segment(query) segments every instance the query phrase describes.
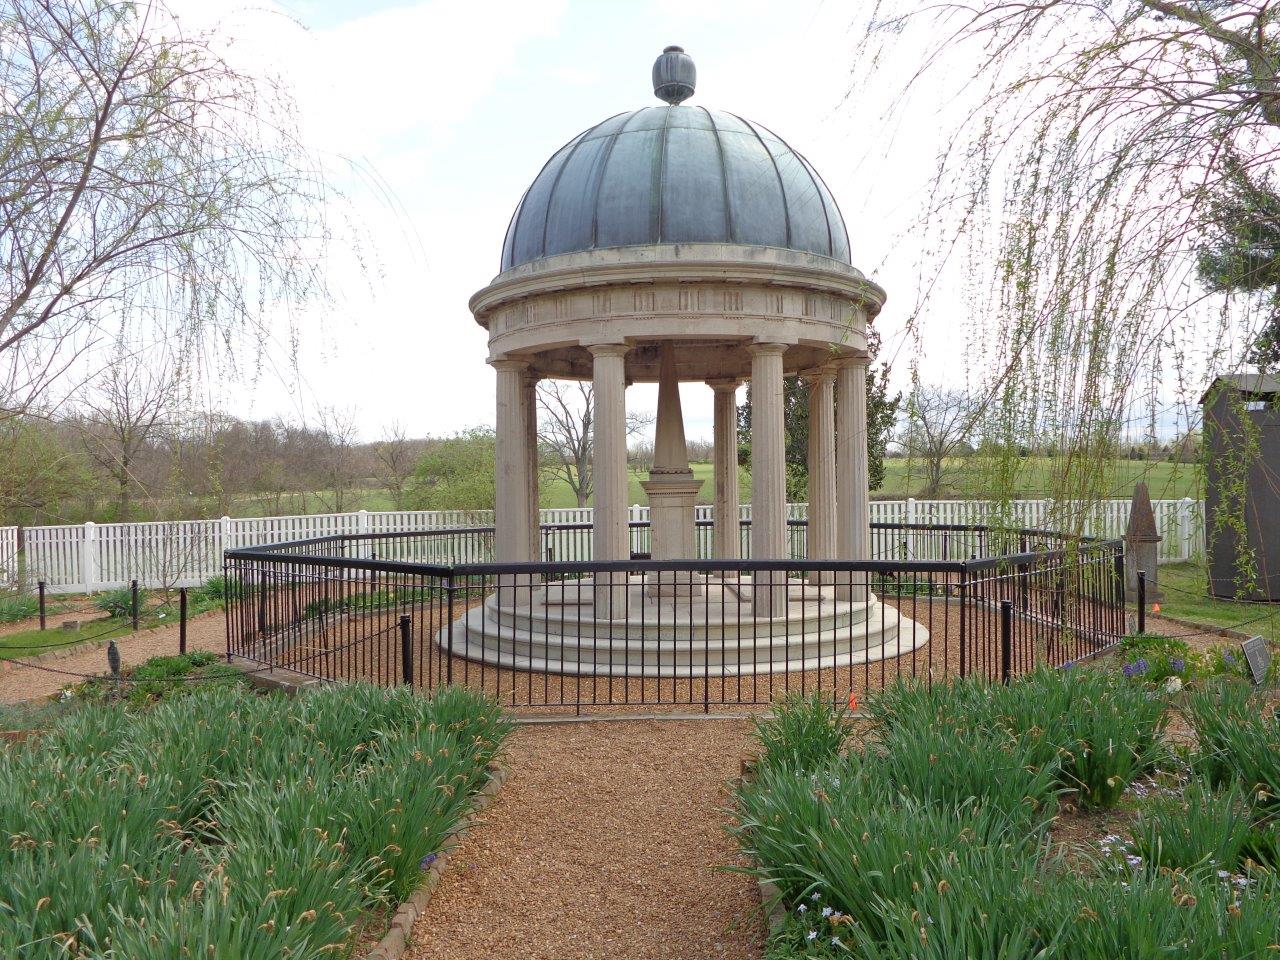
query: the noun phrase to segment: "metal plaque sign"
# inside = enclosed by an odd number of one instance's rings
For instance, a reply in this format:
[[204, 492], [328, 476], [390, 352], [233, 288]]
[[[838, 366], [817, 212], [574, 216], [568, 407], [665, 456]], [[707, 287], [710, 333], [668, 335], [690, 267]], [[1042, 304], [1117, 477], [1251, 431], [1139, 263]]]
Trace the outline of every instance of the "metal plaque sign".
[[1248, 665], [1253, 680], [1256, 685], [1262, 685], [1266, 680], [1271, 660], [1271, 653], [1269, 644], [1266, 639], [1261, 636], [1254, 636], [1242, 643], [1242, 652]]

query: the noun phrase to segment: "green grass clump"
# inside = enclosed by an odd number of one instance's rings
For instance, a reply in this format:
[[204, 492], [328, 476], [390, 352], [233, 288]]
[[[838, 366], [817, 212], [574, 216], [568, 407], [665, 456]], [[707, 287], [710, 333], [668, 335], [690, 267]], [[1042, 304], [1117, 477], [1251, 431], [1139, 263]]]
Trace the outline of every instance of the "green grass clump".
[[35, 595], [20, 593], [15, 593], [0, 597], [0, 623], [13, 623], [37, 616], [39, 612], [39, 599]]
[[[132, 590], [129, 586], [103, 591], [94, 598], [94, 605], [110, 617], [123, 619], [132, 617], [134, 607]], [[140, 615], [145, 608], [149, 592], [143, 588], [138, 589], [138, 606]]]
[[[735, 835], [754, 865], [749, 870], [777, 884], [787, 920], [768, 946], [768, 960], [854, 956], [871, 960], [969, 960], [974, 957], [1049, 960], [1267, 956], [1280, 940], [1280, 894], [1274, 869], [1280, 847], [1280, 827], [1255, 782], [1266, 782], [1265, 771], [1232, 757], [1239, 728], [1260, 739], [1277, 725], [1259, 716], [1257, 703], [1232, 691], [1194, 699], [1206, 724], [1202, 750], [1220, 760], [1222, 783], [1211, 785], [1196, 762], [1185, 790], [1165, 772], [1175, 760], [1160, 744], [1168, 702], [1156, 692], [1107, 671], [1042, 671], [1003, 687], [967, 680], [945, 685], [898, 685], [873, 698], [868, 707], [875, 728], [864, 744], [831, 746], [821, 727], [807, 764], [762, 763], [757, 778], [738, 787]], [[1075, 787], [1086, 804], [1113, 806], [1136, 775], [1146, 772], [1167, 790], [1142, 803], [1131, 842], [1114, 837], [1119, 849], [1103, 856], [1061, 850], [1047, 837], [1062, 790]], [[768, 731], [808, 729], [813, 711], [807, 702], [782, 703]], [[782, 756], [807, 755], [803, 746], [792, 745]]]
[[1166, 701], [1114, 675], [1100, 671], [1039, 669], [1009, 685], [992, 685], [973, 678], [948, 684], [898, 683], [869, 699], [868, 712], [888, 744], [909, 743], [926, 731], [986, 731], [997, 743], [1001, 738], [1018, 743], [1020, 762], [1053, 773], [1060, 787], [1079, 790], [1084, 804], [1102, 807], [1113, 806], [1135, 777], [1150, 768], [1164, 753], [1160, 737], [1166, 722]]
[[1252, 801], [1263, 807], [1280, 812], [1280, 720], [1272, 713], [1265, 713], [1247, 684], [1239, 682], [1220, 682], [1206, 689], [1192, 692], [1185, 702], [1184, 711], [1196, 733], [1197, 745], [1192, 761], [1194, 768], [1214, 786], [1235, 782], [1249, 793]]
[[1133, 828], [1133, 850], [1149, 867], [1185, 870], [1203, 866], [1235, 872], [1242, 864], [1244, 852], [1253, 832], [1252, 806], [1238, 785], [1233, 784], [1224, 790], [1216, 791], [1199, 781], [1193, 781], [1179, 795], [1176, 791], [1145, 803]]
[[213, 687], [136, 714], [115, 705], [90, 705], [56, 722], [38, 741], [0, 751], [0, 819], [9, 841], [0, 853], [0, 957], [160, 960], [176, 957], [313, 958], [347, 955], [364, 911], [403, 898], [463, 814], [510, 727], [494, 702], [477, 694], [446, 691], [429, 700], [405, 691], [350, 687], [317, 691], [294, 698], [257, 696], [240, 687]]
[[808, 695], [790, 694], [781, 700], [773, 714], [755, 722], [755, 735], [762, 748], [758, 763], [759, 769], [778, 767], [800, 771], [813, 770], [825, 764], [839, 754], [852, 733], [852, 719], [844, 707], [833, 704], [830, 695], [816, 692]]

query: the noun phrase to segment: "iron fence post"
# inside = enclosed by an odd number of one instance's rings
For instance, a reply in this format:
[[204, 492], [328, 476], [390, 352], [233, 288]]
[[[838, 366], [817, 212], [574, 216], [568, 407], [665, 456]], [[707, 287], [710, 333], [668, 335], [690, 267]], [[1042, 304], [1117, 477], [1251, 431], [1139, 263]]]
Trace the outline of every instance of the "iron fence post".
[[446, 579], [447, 605], [448, 610], [447, 615], [448, 620], [447, 635], [446, 666], [446, 684], [451, 685], [453, 681], [453, 652], [454, 630], [454, 586], [452, 574]]
[[412, 686], [414, 682], [414, 676], [412, 658], [412, 644], [411, 639], [412, 619], [408, 614], [400, 616], [399, 627], [401, 646], [402, 680], [405, 685]]
[[188, 606], [188, 595], [186, 586], [179, 589], [179, 654], [186, 654], [187, 650], [187, 628]]
[[37, 585], [38, 589], [39, 629], [43, 632], [46, 628], [46, 581], [40, 580]]
[[1137, 573], [1137, 630], [1140, 635], [1146, 632], [1146, 572], [1140, 569]]
[[967, 657], [966, 625], [969, 615], [967, 591], [967, 575], [968, 571], [967, 564], [961, 567], [959, 589], [960, 612], [959, 633], [959, 673], [962, 678], [966, 676], [968, 666]]
[[132, 629], [135, 633], [139, 628], [139, 588], [137, 579], [131, 580], [131, 601]]
[[1013, 605], [1010, 600], [1001, 600], [1000, 607], [1001, 678], [1003, 684], [1007, 685], [1011, 682], [1012, 670], [1012, 649]]

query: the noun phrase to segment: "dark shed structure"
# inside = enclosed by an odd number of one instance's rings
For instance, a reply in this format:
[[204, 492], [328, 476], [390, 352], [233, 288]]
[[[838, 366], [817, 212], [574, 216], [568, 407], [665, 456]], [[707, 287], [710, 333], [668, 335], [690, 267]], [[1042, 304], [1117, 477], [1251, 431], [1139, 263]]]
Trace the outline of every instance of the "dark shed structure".
[[1211, 593], [1218, 597], [1280, 601], [1280, 378], [1263, 374], [1236, 374], [1217, 377], [1202, 397], [1206, 464], [1205, 536]]

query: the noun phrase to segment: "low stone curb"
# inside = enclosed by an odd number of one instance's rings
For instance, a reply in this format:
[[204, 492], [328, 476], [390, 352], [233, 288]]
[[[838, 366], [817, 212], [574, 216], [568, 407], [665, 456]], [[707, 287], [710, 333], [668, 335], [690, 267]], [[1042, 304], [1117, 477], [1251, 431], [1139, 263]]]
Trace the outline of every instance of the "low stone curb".
[[388, 932], [365, 956], [363, 960], [400, 960], [409, 945], [413, 927], [419, 917], [425, 910], [447, 864], [450, 852], [456, 847], [476, 816], [490, 805], [507, 777], [506, 767], [496, 763], [490, 763], [488, 780], [476, 795], [468, 812], [445, 838], [422, 882], [396, 910], [391, 919]]

